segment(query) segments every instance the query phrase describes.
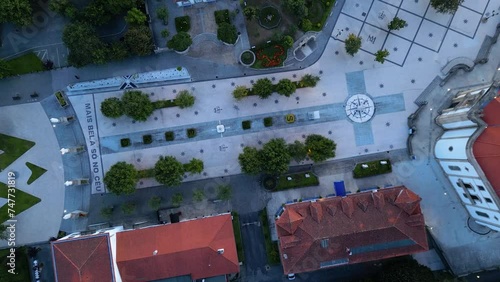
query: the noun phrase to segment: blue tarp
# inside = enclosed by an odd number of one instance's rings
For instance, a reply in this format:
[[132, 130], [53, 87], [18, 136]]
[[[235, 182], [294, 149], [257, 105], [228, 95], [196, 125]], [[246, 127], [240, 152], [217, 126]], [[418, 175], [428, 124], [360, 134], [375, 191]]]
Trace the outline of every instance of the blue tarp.
[[335, 181], [334, 183], [334, 187], [336, 194], [336, 195], [341, 197], [346, 196], [345, 185], [344, 186], [344, 181]]

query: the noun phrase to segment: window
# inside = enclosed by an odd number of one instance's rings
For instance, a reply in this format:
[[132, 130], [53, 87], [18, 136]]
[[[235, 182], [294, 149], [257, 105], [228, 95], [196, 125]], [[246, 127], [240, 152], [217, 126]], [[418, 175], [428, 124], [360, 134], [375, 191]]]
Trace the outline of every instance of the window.
[[323, 248], [327, 248], [329, 244], [329, 239], [322, 239], [321, 242], [321, 247]]
[[485, 188], [483, 186], [479, 185], [477, 185], [478, 189], [481, 191], [485, 191]]
[[483, 212], [477, 211], [475, 211], [477, 215], [481, 216], [482, 217], [489, 218], [489, 215]]
[[492, 200], [488, 198], [485, 197], [486, 202], [491, 203], [492, 203]]
[[450, 165], [448, 166], [450, 170], [457, 171], [461, 171], [460, 167], [458, 166], [452, 165]]
[[471, 197], [473, 201], [474, 199], [474, 202], [477, 202], [482, 203], [481, 199], [477, 196], [476, 195], [472, 195], [471, 193]]
[[470, 189], [472, 189], [472, 185], [468, 183], [463, 183], [464, 187]]

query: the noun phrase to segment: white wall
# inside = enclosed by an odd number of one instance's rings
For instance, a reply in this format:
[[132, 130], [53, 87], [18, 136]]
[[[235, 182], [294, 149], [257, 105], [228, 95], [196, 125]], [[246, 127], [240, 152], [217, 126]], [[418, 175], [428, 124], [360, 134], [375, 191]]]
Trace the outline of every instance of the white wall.
[[[484, 225], [494, 230], [499, 231], [500, 231], [500, 212], [496, 211], [492, 211], [479, 208], [472, 206], [466, 205], [467, 210], [468, 210], [470, 215], [475, 219], [477, 223]], [[482, 213], [487, 216], [481, 216]]]
[[467, 160], [466, 147], [467, 143], [469, 139], [468, 137], [462, 137], [464, 138], [441, 139], [436, 142], [435, 149], [435, 156], [439, 159]]
[[479, 177], [478, 173], [477, 172], [473, 166], [467, 161], [439, 161], [442, 167], [446, 174], [451, 175], [463, 176], [468, 177]]
[[469, 120], [465, 121], [463, 121], [448, 123], [442, 125], [442, 127], [446, 129], [450, 129], [459, 128], [476, 126], [477, 125], [473, 122]]

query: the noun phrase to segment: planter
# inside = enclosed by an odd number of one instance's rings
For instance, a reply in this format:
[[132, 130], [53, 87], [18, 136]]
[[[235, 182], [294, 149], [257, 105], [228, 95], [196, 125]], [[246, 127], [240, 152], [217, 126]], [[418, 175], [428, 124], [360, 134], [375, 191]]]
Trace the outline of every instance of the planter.
[[182, 54], [181, 55], [188, 53], [188, 52], [190, 49], [190, 48], [189, 46], [186, 50], [182, 51], [173, 50], [178, 54]]
[[238, 42], [240, 38], [240, 36], [239, 34], [235, 42], [236, 43], [231, 44], [229, 43], [227, 43], [221, 40], [222, 43], [227, 46], [235, 46]]
[[[244, 66], [249, 67], [253, 65], [255, 63], [256, 57], [254, 52], [250, 50], [245, 50], [240, 54], [239, 59], [240, 63]], [[247, 59], [244, 57], [248, 57], [249, 60], [245, 60]], [[249, 55], [244, 55], [247, 54]]]
[[62, 108], [66, 108], [68, 105], [68, 103], [62, 91], [59, 91], [54, 94], [58, 102]]

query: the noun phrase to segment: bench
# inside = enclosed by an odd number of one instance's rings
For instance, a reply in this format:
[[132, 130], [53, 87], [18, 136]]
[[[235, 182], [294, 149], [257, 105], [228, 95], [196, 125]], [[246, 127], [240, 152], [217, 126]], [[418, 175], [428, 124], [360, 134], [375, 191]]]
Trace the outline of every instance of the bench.
[[468, 72], [472, 70], [473, 69], [475, 64], [473, 60], [469, 58], [465, 57], [458, 57], [454, 59], [453, 59], [446, 64], [441, 70], [442, 74], [446, 76], [447, 75], [456, 71], [459, 69], [463, 69]]

